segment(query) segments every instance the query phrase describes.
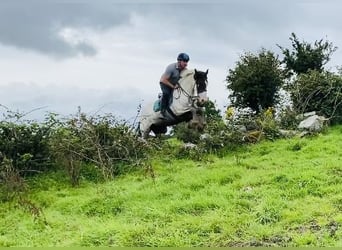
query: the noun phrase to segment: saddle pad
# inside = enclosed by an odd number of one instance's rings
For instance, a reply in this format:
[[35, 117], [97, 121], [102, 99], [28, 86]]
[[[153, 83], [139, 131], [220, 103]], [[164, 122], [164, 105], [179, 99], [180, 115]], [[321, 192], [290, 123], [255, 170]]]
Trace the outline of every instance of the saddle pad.
[[161, 107], [161, 102], [159, 99], [155, 101], [153, 107], [154, 112], [156, 112], [160, 111]]

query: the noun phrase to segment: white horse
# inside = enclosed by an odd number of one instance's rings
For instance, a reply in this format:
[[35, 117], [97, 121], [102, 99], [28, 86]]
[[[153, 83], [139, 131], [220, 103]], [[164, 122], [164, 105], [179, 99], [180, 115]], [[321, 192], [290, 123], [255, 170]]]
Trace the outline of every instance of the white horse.
[[155, 135], [164, 134], [167, 132], [167, 126], [174, 125], [185, 121], [187, 122], [193, 119], [196, 126], [203, 128], [204, 119], [197, 115], [201, 113], [203, 105], [208, 101], [207, 94], [207, 79], [208, 69], [206, 72], [186, 69], [181, 72], [179, 83], [179, 88], [173, 91], [173, 97], [172, 102], [166, 110], [166, 114], [165, 118], [159, 111], [154, 111], [154, 102], [150, 103], [145, 107], [143, 108], [139, 118], [139, 130], [143, 138], [147, 138], [152, 130]]

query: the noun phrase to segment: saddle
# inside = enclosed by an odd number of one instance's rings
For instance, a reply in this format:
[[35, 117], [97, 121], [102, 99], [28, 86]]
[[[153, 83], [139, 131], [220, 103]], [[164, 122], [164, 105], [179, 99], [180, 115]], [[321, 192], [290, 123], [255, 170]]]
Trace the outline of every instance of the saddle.
[[[158, 95], [158, 99], [154, 102], [153, 107], [153, 111], [156, 112], [162, 111], [161, 110], [161, 105], [162, 93], [159, 93]], [[167, 109], [169, 109], [170, 106], [173, 100], [172, 96], [169, 101]]]
[[160, 92], [158, 95], [158, 99], [154, 102], [153, 107], [154, 112], [159, 112], [161, 109], [161, 101], [162, 95]]

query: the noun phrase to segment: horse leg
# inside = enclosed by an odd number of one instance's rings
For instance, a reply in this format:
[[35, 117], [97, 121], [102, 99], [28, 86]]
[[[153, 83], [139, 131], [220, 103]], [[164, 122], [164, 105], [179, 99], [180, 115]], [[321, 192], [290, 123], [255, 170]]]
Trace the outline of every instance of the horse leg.
[[188, 125], [190, 128], [198, 130], [200, 132], [202, 132], [204, 128], [206, 123], [204, 113], [202, 109], [195, 109], [197, 110], [192, 110], [192, 114], [193, 116]]
[[150, 127], [153, 132], [156, 136], [163, 134], [165, 134], [167, 131], [167, 126], [165, 125], [160, 125], [152, 124], [151, 127]]
[[143, 139], [147, 139], [149, 136], [150, 131], [148, 130], [142, 132], [142, 137]]
[[138, 131], [138, 136], [139, 136], [143, 139], [147, 139], [149, 135], [150, 131], [150, 129], [146, 129], [146, 126], [145, 128], [140, 125], [142, 124], [139, 124]]

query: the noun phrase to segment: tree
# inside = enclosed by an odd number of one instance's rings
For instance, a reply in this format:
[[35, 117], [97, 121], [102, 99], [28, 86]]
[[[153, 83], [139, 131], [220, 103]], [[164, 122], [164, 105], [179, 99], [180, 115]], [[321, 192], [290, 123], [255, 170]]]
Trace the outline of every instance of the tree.
[[338, 48], [333, 46], [333, 44], [323, 40], [315, 41], [314, 46], [304, 41], [300, 42], [295, 34], [296, 33], [292, 33], [290, 39], [292, 43], [292, 51], [279, 45], [277, 45], [282, 51], [284, 58], [282, 62], [285, 64], [286, 70], [289, 76], [293, 75], [293, 73], [299, 74], [308, 72], [308, 70], [316, 70], [322, 72], [324, 65], [329, 61], [332, 54]]
[[221, 110], [216, 107], [216, 103], [212, 101], [209, 100], [205, 105], [205, 112], [204, 110], [205, 116], [207, 121], [216, 120], [220, 120], [222, 119]]
[[227, 83], [227, 89], [231, 91], [229, 98], [233, 105], [239, 108], [250, 108], [258, 114], [263, 109], [274, 106], [279, 99], [278, 92], [284, 82], [283, 70], [281, 68], [281, 63], [275, 55], [270, 51], [262, 49], [257, 56], [250, 53], [246, 53], [240, 57], [240, 61], [238, 61], [235, 69], [230, 69], [226, 79]]

